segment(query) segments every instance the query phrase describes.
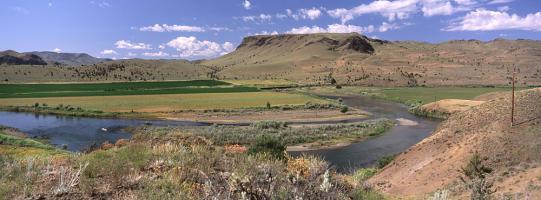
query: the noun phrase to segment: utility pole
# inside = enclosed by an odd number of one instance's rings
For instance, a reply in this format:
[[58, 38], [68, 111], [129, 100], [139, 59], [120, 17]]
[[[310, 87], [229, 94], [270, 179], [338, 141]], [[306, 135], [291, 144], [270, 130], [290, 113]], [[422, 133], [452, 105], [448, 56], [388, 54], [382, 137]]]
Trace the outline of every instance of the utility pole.
[[515, 70], [516, 68], [513, 69], [512, 84], [512, 101], [511, 118], [511, 126], [515, 125], [514, 124], [514, 116], [515, 100], [515, 84], [516, 70]]

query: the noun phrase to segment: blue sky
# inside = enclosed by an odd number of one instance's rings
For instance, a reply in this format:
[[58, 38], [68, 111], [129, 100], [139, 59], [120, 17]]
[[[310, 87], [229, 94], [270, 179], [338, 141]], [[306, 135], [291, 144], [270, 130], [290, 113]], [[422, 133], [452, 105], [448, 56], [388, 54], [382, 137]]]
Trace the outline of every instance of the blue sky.
[[541, 0], [384, 0], [251, 0], [158, 0], [154, 1], [130, 0], [4, 0], [0, 6], [0, 15], [2, 31], [0, 31], [0, 50], [33, 51], [85, 52], [97, 57], [122, 58], [169, 58], [196, 59], [217, 57], [233, 50], [245, 36], [259, 34], [303, 33], [328, 32], [357, 32], [372, 37], [389, 40], [413, 40], [431, 42], [438, 42], [457, 39], [468, 39], [491, 40], [498, 37], [511, 39], [522, 38], [541, 40]]

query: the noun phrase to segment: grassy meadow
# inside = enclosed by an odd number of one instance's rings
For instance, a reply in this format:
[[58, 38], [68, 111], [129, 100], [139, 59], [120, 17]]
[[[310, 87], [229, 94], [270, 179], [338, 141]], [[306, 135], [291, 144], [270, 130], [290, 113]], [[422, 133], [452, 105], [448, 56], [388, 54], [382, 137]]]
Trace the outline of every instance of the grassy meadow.
[[272, 92], [241, 92], [239, 93], [210, 93], [188, 94], [145, 95], [106, 96], [68, 97], [38, 98], [8, 98], [0, 99], [0, 106], [30, 106], [36, 103], [52, 106], [63, 104], [64, 106], [69, 105], [76, 107], [80, 107], [87, 110], [99, 110], [107, 112], [128, 112], [132, 111], [141, 112], [150, 112], [180, 110], [195, 110], [218, 109], [235, 109], [251, 107], [265, 107], [267, 102], [273, 105], [303, 105], [308, 102], [319, 103], [324, 103], [328, 101], [315, 98], [307, 95]]
[[512, 88], [502, 87], [396, 87], [392, 88], [376, 87], [343, 87], [342, 89], [338, 89], [331, 87], [323, 87], [319, 88], [314, 88], [302, 89], [303, 92], [330, 94], [339, 94], [352, 95], [350, 94], [369, 96], [402, 103], [413, 106], [414, 105], [424, 104], [444, 99], [461, 99], [470, 100], [480, 95], [492, 92], [510, 91]]
[[212, 80], [195, 80], [193, 81], [150, 82], [133, 82], [111, 83], [76, 83], [54, 84], [3, 84], [0, 88], [0, 98], [30, 98], [53, 97], [95, 96], [137, 95], [172, 94], [212, 93], [223, 93], [256, 92], [260, 90], [254, 87], [237, 86], [233, 86], [229, 83]]

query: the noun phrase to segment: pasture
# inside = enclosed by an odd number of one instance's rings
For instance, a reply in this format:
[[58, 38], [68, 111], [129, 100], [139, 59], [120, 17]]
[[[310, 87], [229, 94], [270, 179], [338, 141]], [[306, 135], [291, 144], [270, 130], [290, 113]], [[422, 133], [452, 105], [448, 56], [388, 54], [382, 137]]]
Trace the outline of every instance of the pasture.
[[234, 93], [208, 93], [186, 94], [136, 95], [110, 96], [61, 97], [37, 98], [6, 98], [0, 99], [0, 106], [30, 106], [36, 103], [52, 106], [63, 104], [64, 106], [69, 105], [89, 110], [99, 110], [107, 112], [131, 112], [132, 110], [136, 112], [159, 112], [185, 110], [227, 109], [235, 109], [251, 107], [265, 107], [267, 102], [271, 103], [273, 106], [278, 105], [301, 105], [308, 102], [319, 103], [328, 103], [327, 101], [308, 96], [308, 95], [284, 93], [272, 92], [236, 92]]
[[157, 82], [128, 82], [106, 83], [75, 83], [53, 84], [3, 84], [0, 88], [0, 98], [31, 98], [54, 97], [98, 96], [138, 95], [167, 94], [181, 94], [204, 93], [256, 92], [260, 90], [253, 87], [237, 86], [233, 86], [229, 83], [212, 80], [195, 80], [191, 81], [179, 81]]

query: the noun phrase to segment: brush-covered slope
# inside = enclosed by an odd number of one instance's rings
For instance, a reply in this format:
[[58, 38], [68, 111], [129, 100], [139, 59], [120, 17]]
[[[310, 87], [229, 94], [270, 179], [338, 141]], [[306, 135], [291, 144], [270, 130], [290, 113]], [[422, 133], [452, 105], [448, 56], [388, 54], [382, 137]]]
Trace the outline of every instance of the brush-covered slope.
[[104, 62], [90, 65], [72, 66], [59, 65], [61, 66], [49, 65], [36, 67], [29, 65], [0, 65], [0, 79], [5, 83], [30, 82], [60, 82], [83, 81], [150, 81], [175, 80], [209, 79], [212, 70], [207, 67], [182, 60], [152, 60], [131, 59], [127, 60], [120, 60]]
[[62, 53], [44, 51], [40, 52], [35, 51], [37, 52], [29, 52], [29, 53], [40, 56], [43, 60], [51, 64], [60, 64], [74, 66], [95, 64], [107, 61], [111, 61], [111, 59], [108, 59], [96, 58], [85, 53]]
[[391, 196], [421, 198], [439, 189], [447, 189], [452, 196], [457, 196], [461, 199], [466, 198], [469, 192], [459, 180], [459, 170], [466, 165], [476, 151], [484, 159], [483, 163], [494, 170], [487, 178], [495, 183], [496, 195], [511, 194], [511, 196], [523, 198], [528, 195], [531, 199], [541, 199], [541, 87], [517, 92], [515, 118], [516, 124], [510, 127], [510, 94], [505, 94], [463, 112], [455, 113], [440, 125], [433, 135], [423, 140], [400, 155], [370, 181], [379, 190]]
[[214, 67], [218, 70], [218, 77], [223, 78], [254, 79], [285, 79], [307, 84], [329, 84], [333, 78], [340, 84], [357, 85], [395, 86], [448, 85], [505, 85], [509, 83], [509, 76], [514, 66], [520, 67], [520, 83], [528, 85], [541, 85], [541, 66], [537, 63], [541, 62], [541, 42], [532, 40], [507, 40], [499, 39], [487, 42], [472, 40], [451, 41], [437, 44], [410, 41], [394, 42], [371, 39], [356, 33], [343, 34], [339, 33], [327, 33], [323, 34], [290, 34], [267, 36], [247, 36], [234, 52], [216, 59], [202, 62], [202, 64]]
[[15, 51], [9, 50], [5, 50], [7, 51], [1, 51], [0, 54], [0, 65], [46, 65], [47, 63], [38, 56], [34, 54], [28, 53], [19, 53]]

